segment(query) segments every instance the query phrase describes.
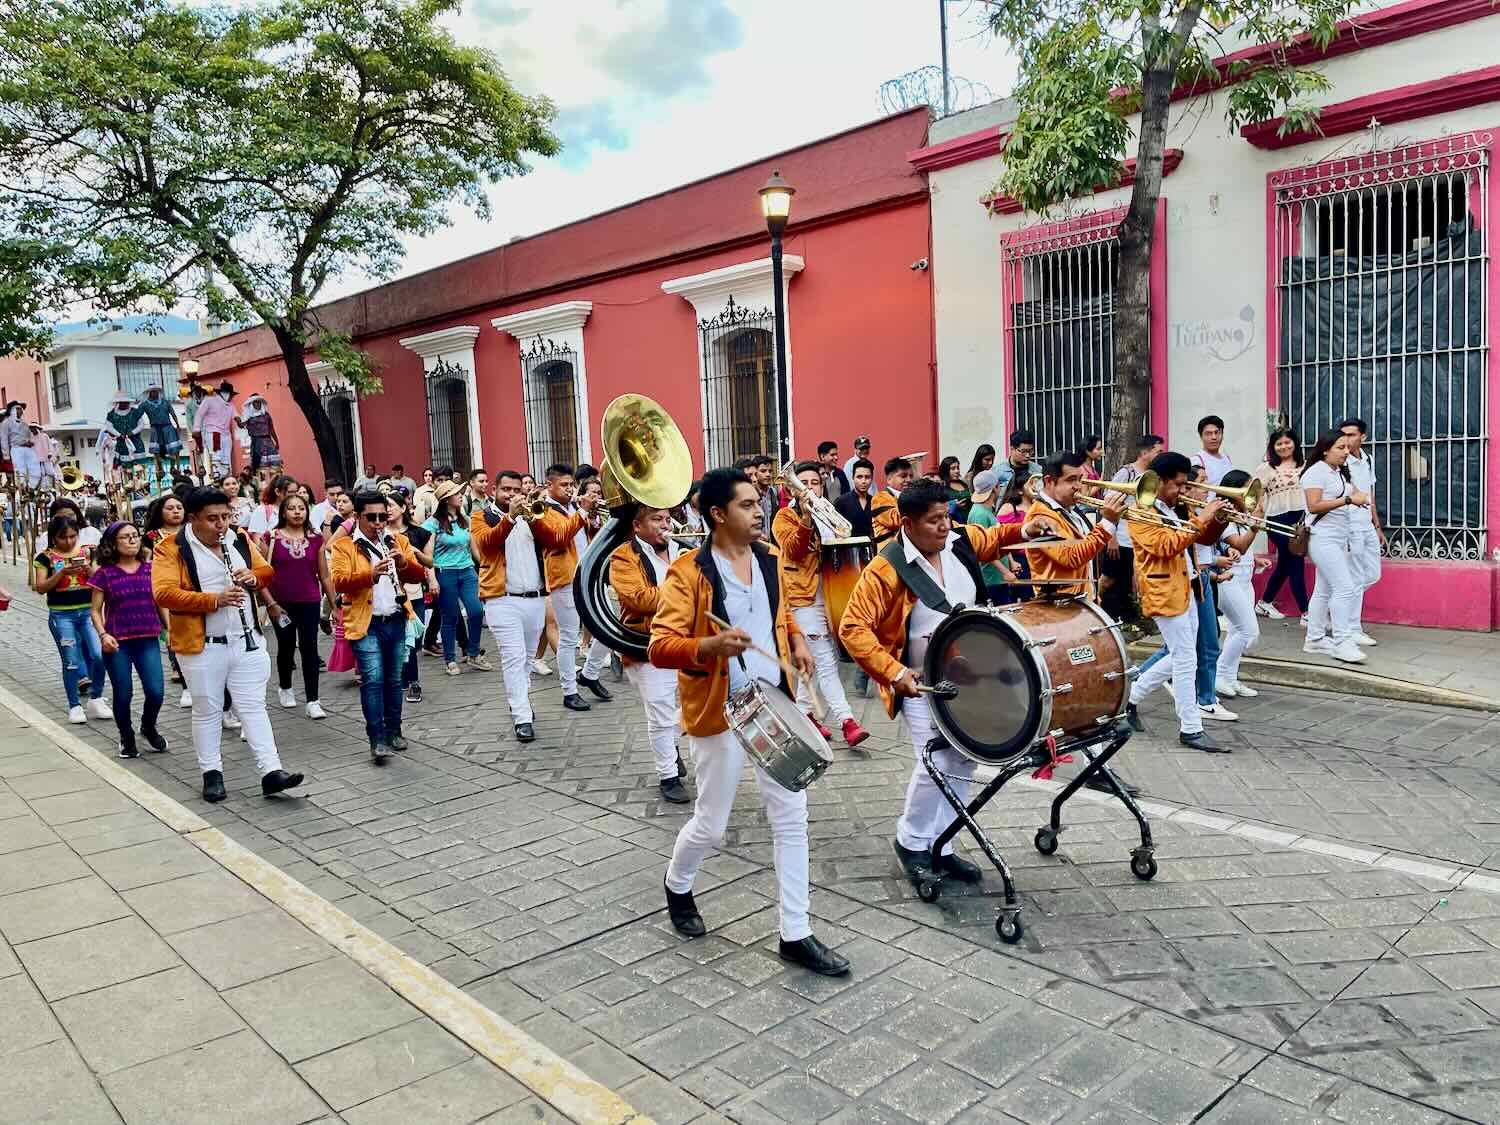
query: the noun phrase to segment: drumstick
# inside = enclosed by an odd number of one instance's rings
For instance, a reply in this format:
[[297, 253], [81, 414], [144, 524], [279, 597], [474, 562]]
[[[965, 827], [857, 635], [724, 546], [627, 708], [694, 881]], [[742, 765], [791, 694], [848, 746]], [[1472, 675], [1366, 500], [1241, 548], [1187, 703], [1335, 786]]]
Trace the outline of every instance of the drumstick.
[[[798, 673], [786, 662], [777, 655], [768, 651], [753, 642], [749, 647], [759, 654], [776, 662], [788, 679], [788, 683], [794, 687], [798, 679]], [[811, 678], [809, 684], [809, 693], [813, 702], [814, 716], [820, 723], [826, 713]], [[735, 627], [729, 622], [709, 612], [708, 620], [717, 627], [726, 630]]]

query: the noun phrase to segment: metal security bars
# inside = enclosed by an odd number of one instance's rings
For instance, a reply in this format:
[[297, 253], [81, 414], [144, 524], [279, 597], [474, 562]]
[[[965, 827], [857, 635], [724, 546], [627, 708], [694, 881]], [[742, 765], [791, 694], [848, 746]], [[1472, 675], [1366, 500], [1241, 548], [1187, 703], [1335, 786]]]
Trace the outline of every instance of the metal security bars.
[[178, 378], [178, 364], [175, 359], [115, 357], [118, 390], [135, 398], [143, 397], [148, 388], [157, 387], [165, 389], [172, 386]]
[[1487, 213], [1490, 135], [1469, 133], [1428, 144], [1411, 145], [1276, 174], [1270, 180], [1275, 206], [1277, 385], [1280, 411], [1308, 445], [1347, 417], [1361, 417], [1370, 429], [1365, 445], [1378, 477], [1375, 496], [1391, 557], [1479, 560], [1485, 543], [1487, 306], [1490, 249]]
[[354, 412], [357, 408], [354, 392], [345, 385], [326, 381], [320, 388], [319, 392], [323, 407], [335, 431], [340, 465], [340, 480], [348, 487], [360, 476], [357, 455]]
[[426, 374], [426, 380], [431, 456], [433, 468], [448, 466], [466, 473], [473, 468], [469, 424], [468, 382], [464, 368], [440, 359]]
[[1033, 431], [1041, 455], [1079, 448], [1088, 434], [1108, 435], [1115, 379], [1113, 325], [1121, 211], [1117, 209], [1075, 220], [1023, 230], [1003, 241], [1006, 346], [1011, 362], [1011, 398], [1015, 428]]
[[521, 363], [529, 465], [533, 475], [539, 480], [550, 464], [561, 463], [576, 467], [581, 446], [576, 371], [577, 356], [572, 349], [539, 336], [532, 345], [521, 353]]
[[729, 466], [742, 457], [765, 453], [775, 456], [780, 448], [777, 382], [774, 357], [773, 314], [767, 307], [754, 312], [740, 306], [730, 297], [724, 310], [712, 319], [700, 321], [706, 465], [710, 467]]

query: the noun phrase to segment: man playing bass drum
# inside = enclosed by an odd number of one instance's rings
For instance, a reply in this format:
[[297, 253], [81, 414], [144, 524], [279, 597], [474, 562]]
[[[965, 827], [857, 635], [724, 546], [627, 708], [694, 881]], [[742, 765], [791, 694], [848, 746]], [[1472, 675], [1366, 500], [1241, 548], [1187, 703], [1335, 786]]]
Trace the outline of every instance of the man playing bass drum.
[[[668, 569], [651, 629], [649, 657], [655, 667], [677, 669], [682, 718], [694, 759], [698, 792], [693, 816], [678, 834], [664, 883], [669, 915], [676, 930], [691, 939], [707, 932], [691, 892], [694, 879], [707, 854], [722, 842], [746, 756], [729, 725], [723, 708], [729, 696], [759, 678], [791, 695], [781, 665], [795, 666], [800, 676], [814, 675], [812, 656], [790, 610], [772, 550], [760, 543], [764, 518], [756, 488], [741, 469], [713, 469], [702, 478], [699, 505], [710, 534], [702, 547], [677, 559]], [[780, 910], [780, 958], [826, 976], [844, 975], [850, 963], [811, 934], [806, 793], [788, 791], [758, 767], [755, 771], [772, 831]], [[721, 631], [709, 621], [711, 614], [732, 626]]]
[[[986, 528], [970, 525], [955, 529], [948, 518], [948, 490], [936, 482], [920, 480], [903, 489], [899, 498], [900, 529], [894, 540], [862, 571], [840, 625], [839, 638], [848, 653], [878, 685], [889, 715], [905, 714], [916, 760], [893, 847], [905, 871], [915, 881], [934, 873], [971, 883], [981, 879], [981, 869], [947, 849], [939, 858], [930, 855], [933, 842], [954, 816], [921, 761], [921, 753], [936, 734], [926, 698], [918, 689], [929, 638], [946, 616], [958, 607], [989, 603], [980, 565], [994, 561], [1004, 548], [1047, 531], [1035, 521]], [[949, 747], [934, 755], [935, 764], [950, 778], [960, 799], [966, 799], [975, 764]]]

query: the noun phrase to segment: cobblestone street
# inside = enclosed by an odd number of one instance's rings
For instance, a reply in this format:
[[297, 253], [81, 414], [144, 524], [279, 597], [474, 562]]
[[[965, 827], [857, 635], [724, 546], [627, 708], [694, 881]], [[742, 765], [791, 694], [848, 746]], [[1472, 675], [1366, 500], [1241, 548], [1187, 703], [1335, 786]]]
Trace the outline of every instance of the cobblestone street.
[[[562, 711], [555, 676], [534, 681], [539, 741], [524, 748], [513, 741], [498, 672], [442, 676], [440, 662], [422, 659], [428, 699], [406, 711], [411, 750], [382, 770], [370, 765], [352, 677], [324, 675], [325, 722], [271, 705], [284, 761], [310, 776], [299, 800], [263, 801], [244, 746], [226, 740], [227, 803], [205, 806], [175, 688], [163, 718], [173, 751], [123, 765], [491, 1007], [659, 1121], [779, 1122], [1416, 1122], [1500, 1120], [1500, 870], [1500, 717], [1275, 688], [1235, 704], [1242, 721], [1213, 728], [1236, 752], [1215, 758], [1180, 749], [1164, 697], [1142, 710], [1149, 727], [1119, 758], [1151, 801], [1161, 874], [1141, 884], [1127, 866], [1137, 829], [1118, 804], [1081, 799], [1069, 804], [1059, 854], [1044, 858], [1031, 845], [1051, 792], [1039, 784], [1019, 785], [991, 805], [983, 820], [1017, 872], [1026, 934], [1017, 946], [1001, 946], [993, 930], [1000, 880], [925, 905], [898, 874], [889, 843], [912, 762], [907, 742], [872, 699], [853, 702], [874, 735], [860, 753], [836, 749], [836, 766], [809, 790], [816, 933], [853, 961], [852, 976], [831, 980], [789, 971], [774, 957], [775, 910], [769, 836], [752, 783], [743, 788], [724, 853], [707, 863], [696, 892], [711, 934], [684, 943], [666, 921], [661, 890], [665, 857], [688, 810], [659, 801], [637, 700], [626, 683], [585, 716]], [[0, 684], [60, 721], [62, 692], [43, 607], [23, 592], [0, 621]], [[104, 753], [114, 752], [114, 724], [97, 720], [72, 730]], [[44, 773], [28, 780], [30, 798], [48, 795]], [[116, 849], [142, 843], [122, 826]]]

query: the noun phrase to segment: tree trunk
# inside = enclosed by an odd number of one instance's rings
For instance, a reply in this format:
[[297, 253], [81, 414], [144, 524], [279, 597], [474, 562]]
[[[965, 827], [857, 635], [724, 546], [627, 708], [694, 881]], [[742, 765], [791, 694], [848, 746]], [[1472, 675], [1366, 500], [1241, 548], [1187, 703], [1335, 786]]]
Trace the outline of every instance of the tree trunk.
[[338, 444], [337, 435], [324, 407], [322, 398], [313, 384], [307, 370], [304, 344], [288, 331], [272, 328], [282, 353], [292, 397], [311, 429], [322, 466], [324, 480], [341, 480], [347, 489], [353, 485], [353, 481], [342, 481], [343, 463]]

